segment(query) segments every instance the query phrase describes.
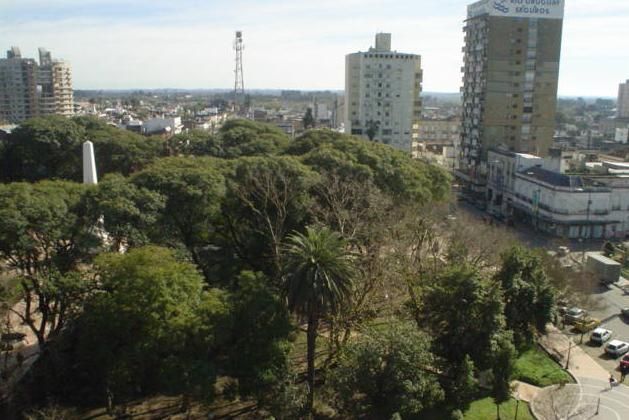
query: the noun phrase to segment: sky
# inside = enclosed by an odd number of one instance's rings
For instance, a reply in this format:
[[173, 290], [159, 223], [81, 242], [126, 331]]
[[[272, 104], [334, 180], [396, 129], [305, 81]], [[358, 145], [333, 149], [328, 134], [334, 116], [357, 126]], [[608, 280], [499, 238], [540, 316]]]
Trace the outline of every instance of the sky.
[[[372, 45], [375, 32], [391, 32], [393, 50], [421, 54], [424, 73], [423, 90], [430, 92], [457, 92], [461, 84], [463, 34], [462, 27], [469, 1], [461, 0], [96, 0], [0, 0], [0, 52], [18, 45], [24, 57], [37, 57], [37, 48], [41, 46], [51, 51], [54, 58], [63, 58], [72, 64], [74, 89], [193, 88], [232, 88], [234, 83], [234, 52], [232, 47], [235, 30], [242, 30], [245, 46], [243, 62], [245, 89], [344, 89], [344, 56], [348, 53], [367, 50]], [[629, 0], [566, 0], [559, 91], [562, 96], [616, 97], [619, 83], [629, 78]]]

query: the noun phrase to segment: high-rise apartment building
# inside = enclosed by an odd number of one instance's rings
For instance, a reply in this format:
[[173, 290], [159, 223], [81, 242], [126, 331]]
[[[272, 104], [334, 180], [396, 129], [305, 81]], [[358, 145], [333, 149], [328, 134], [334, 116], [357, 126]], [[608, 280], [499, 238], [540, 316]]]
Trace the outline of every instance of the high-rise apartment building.
[[392, 146], [410, 154], [413, 141], [417, 137], [421, 115], [421, 101], [420, 97], [422, 80], [421, 57], [415, 54], [402, 53], [391, 50], [391, 34], [381, 33], [376, 35], [375, 46], [366, 51], [346, 55], [345, 108], [345, 133], [366, 137]]
[[564, 0], [482, 0], [468, 6], [466, 23], [464, 28], [465, 38], [462, 94], [463, 98], [460, 163], [460, 170], [477, 181], [487, 175], [487, 151], [493, 149], [546, 156], [552, 144], [554, 131], [564, 5]]
[[0, 122], [10, 122], [12, 123], [21, 121], [37, 114], [37, 64], [35, 60], [22, 58], [20, 50], [16, 47], [12, 47], [7, 53], [7, 59], [0, 59]]
[[629, 80], [625, 81], [627, 82], [619, 84], [619, 90], [617, 104], [617, 118], [625, 119], [629, 119]]
[[13, 123], [18, 123], [28, 118], [40, 115], [58, 115], [71, 116], [73, 112], [73, 96], [71, 70], [69, 65], [61, 60], [53, 60], [50, 53], [43, 48], [39, 48], [39, 65], [35, 60], [21, 57], [20, 51], [16, 46], [7, 52], [7, 59], [0, 59], [0, 120]]
[[39, 108], [40, 115], [56, 115], [71, 116], [73, 113], [73, 100], [72, 77], [71, 70], [69, 64], [62, 60], [52, 60], [51, 53], [43, 48], [39, 48], [38, 88]]

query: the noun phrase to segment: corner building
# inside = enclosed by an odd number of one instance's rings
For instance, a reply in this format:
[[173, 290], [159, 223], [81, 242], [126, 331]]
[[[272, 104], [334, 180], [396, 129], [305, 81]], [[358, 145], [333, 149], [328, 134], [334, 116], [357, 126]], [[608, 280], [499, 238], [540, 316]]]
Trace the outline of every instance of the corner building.
[[375, 46], [366, 51], [346, 55], [345, 108], [345, 133], [367, 137], [370, 127], [376, 127], [374, 140], [384, 143], [411, 154], [413, 140], [418, 138], [419, 125], [421, 118], [421, 84], [422, 80], [421, 59], [420, 55], [403, 53], [391, 50], [391, 34], [381, 33], [376, 35]]
[[461, 150], [459, 160], [461, 175], [481, 187], [486, 184], [488, 151], [493, 149], [519, 153], [528, 153], [544, 157], [552, 145], [554, 131], [564, 7], [564, 0], [482, 0], [468, 6], [466, 23], [464, 27], [465, 37], [462, 97], [463, 103], [461, 137]]

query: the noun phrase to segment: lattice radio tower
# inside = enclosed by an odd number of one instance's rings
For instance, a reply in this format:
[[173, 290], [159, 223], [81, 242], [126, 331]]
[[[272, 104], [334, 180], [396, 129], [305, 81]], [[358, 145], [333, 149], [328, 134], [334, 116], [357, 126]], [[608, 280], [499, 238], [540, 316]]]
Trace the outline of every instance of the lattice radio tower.
[[234, 43], [233, 47], [235, 51], [236, 56], [235, 61], [235, 70], [234, 101], [236, 105], [244, 104], [244, 97], [245, 95], [244, 90], [243, 67], [242, 54], [244, 47], [242, 35], [242, 31], [236, 31]]

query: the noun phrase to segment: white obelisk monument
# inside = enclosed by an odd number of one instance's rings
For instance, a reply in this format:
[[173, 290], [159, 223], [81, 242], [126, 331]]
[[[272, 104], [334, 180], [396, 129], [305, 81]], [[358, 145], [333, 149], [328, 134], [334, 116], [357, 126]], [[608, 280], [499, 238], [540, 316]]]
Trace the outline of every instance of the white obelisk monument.
[[90, 185], [96, 185], [98, 182], [96, 168], [94, 150], [92, 141], [87, 141], [83, 143], [82, 151], [83, 153], [83, 183]]

